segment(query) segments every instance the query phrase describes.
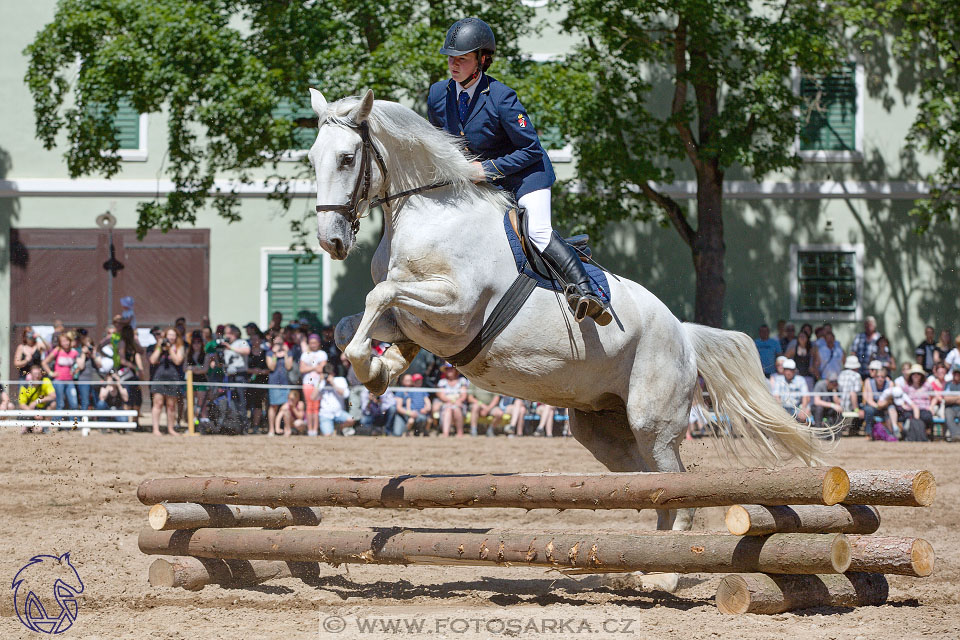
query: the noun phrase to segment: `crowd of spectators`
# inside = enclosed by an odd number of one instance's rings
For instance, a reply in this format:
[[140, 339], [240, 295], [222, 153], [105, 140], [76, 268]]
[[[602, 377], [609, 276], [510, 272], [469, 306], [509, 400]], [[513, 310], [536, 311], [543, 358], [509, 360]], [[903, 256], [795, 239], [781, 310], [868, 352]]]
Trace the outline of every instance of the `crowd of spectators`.
[[903, 440], [925, 441], [941, 435], [948, 441], [960, 439], [960, 335], [954, 340], [947, 329], [937, 334], [932, 326], [925, 327], [924, 339], [914, 348], [913, 359], [907, 359], [898, 366], [889, 346], [889, 340], [879, 332], [875, 318], [866, 317], [862, 331], [855, 336], [848, 350], [838, 344], [829, 323], [815, 328], [805, 323], [797, 333], [795, 325], [781, 321], [777, 327], [777, 337], [772, 336], [768, 325], [762, 325], [755, 340], [765, 375], [769, 376], [770, 390], [785, 409], [796, 415], [797, 419], [819, 426], [841, 425], [847, 433], [861, 432], [868, 438], [889, 441]]
[[[130, 299], [125, 299], [125, 309], [97, 340], [82, 328], [71, 330], [56, 322], [46, 339], [27, 326], [13, 355], [21, 382], [14, 394], [0, 389], [0, 409], [42, 410], [115, 409], [150, 410], [152, 433], [178, 435], [186, 426], [185, 383], [188, 376], [193, 380], [195, 427], [202, 433], [265, 433], [271, 435], [389, 434], [393, 436], [439, 434], [567, 435], [566, 410], [491, 393], [472, 384], [452, 366], [422, 349], [399, 381], [399, 387], [373, 398], [359, 381], [335, 343], [332, 325], [318, 326], [305, 316], [284, 325], [282, 313], [276, 312], [265, 329], [250, 321], [242, 329], [233, 324], [212, 326], [204, 318], [199, 329], [189, 330], [182, 316], [169, 327], [138, 328]], [[924, 440], [942, 435], [946, 440], [960, 439], [960, 338], [928, 326], [911, 359], [898, 365], [874, 318], [869, 316], [847, 350], [837, 342], [830, 323], [817, 327], [778, 322], [775, 337], [767, 325], [760, 326], [755, 344], [772, 393], [785, 409], [813, 425], [843, 426], [844, 431], [880, 440]], [[373, 342], [380, 354], [390, 345]]]
[[[474, 386], [452, 366], [422, 349], [399, 382], [400, 387], [373, 398], [354, 375], [349, 362], [335, 345], [332, 325], [317, 326], [304, 317], [284, 325], [282, 313], [276, 311], [265, 329], [250, 321], [241, 329], [232, 323], [213, 327], [204, 318], [199, 329], [189, 330], [182, 316], [167, 328], [138, 329], [133, 311], [116, 316], [98, 342], [83, 329], [70, 330], [56, 322], [48, 342], [30, 327], [25, 327], [13, 361], [22, 381], [14, 398], [2, 391], [1, 407], [28, 410], [141, 409], [149, 406], [153, 434], [180, 435], [186, 425], [185, 389], [188, 376], [193, 380], [195, 427], [201, 433], [265, 433], [269, 435], [440, 435], [463, 434], [554, 435], [554, 423], [565, 420], [565, 410], [491, 393]], [[378, 354], [390, 345], [374, 343]]]

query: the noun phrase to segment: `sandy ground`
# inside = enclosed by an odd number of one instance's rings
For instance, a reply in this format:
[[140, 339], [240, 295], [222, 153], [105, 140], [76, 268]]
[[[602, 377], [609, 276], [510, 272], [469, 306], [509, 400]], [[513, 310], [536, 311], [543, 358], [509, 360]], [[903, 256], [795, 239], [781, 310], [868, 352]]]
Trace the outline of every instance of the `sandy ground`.
[[[209, 586], [200, 592], [151, 588], [146, 581], [151, 559], [137, 550], [137, 531], [146, 524], [147, 509], [136, 500], [136, 485], [146, 478], [188, 475], [270, 475], [371, 474], [544, 471], [589, 472], [604, 470], [581, 446], [569, 439], [444, 439], [207, 437], [177, 439], [139, 434], [20, 436], [5, 429], [0, 435], [0, 576], [7, 584], [32, 555], [69, 552], [85, 587], [77, 621], [62, 637], [87, 638], [459, 638], [628, 638], [671, 637], [694, 638], [960, 638], [960, 509], [960, 444], [884, 444], [846, 438], [837, 450], [833, 461], [847, 468], [930, 469], [936, 476], [939, 488], [935, 506], [925, 509], [882, 507], [882, 533], [925, 537], [938, 553], [935, 574], [926, 580], [891, 576], [891, 601], [887, 606], [849, 610], [813, 610], [773, 616], [724, 616], [713, 605], [719, 575], [685, 575], [676, 594], [639, 592], [625, 579], [573, 578], [538, 568], [358, 567], [327, 568], [318, 584], [309, 586], [291, 578], [241, 590]], [[518, 529], [625, 530], [654, 527], [655, 514], [618, 511], [425, 510], [421, 511], [326, 509], [328, 525], [506, 527]], [[0, 638], [32, 638], [38, 635], [22, 627], [14, 612], [12, 590], [0, 596]], [[684, 446], [684, 459], [702, 469], [722, 466], [709, 443], [697, 440]], [[695, 529], [721, 530], [723, 510], [717, 508], [698, 511]], [[358, 626], [358, 618], [400, 621], [400, 631]]]

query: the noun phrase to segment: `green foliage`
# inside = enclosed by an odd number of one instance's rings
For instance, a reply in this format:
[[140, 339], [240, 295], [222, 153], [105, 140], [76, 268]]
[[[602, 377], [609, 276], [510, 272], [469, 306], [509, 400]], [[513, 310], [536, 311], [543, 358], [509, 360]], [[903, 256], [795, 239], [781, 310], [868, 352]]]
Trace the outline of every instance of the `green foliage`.
[[[66, 161], [72, 177], [99, 173], [110, 178], [122, 168], [115, 152], [117, 145], [113, 121], [119, 102], [126, 97], [140, 113], [166, 112], [168, 119], [165, 170], [176, 188], [168, 197], [139, 205], [139, 232], [155, 228], [165, 230], [195, 223], [197, 212], [208, 204], [229, 221], [240, 219], [235, 191], [212, 192], [216, 178], [227, 177], [242, 185], [254, 182], [254, 169], [271, 166], [278, 184], [273, 197], [288, 207], [290, 179], [310, 176], [306, 163], [277, 165], [284, 150], [297, 147], [297, 122], [278, 115], [278, 107], [303, 104], [308, 86], [320, 87], [330, 99], [359, 93], [371, 87], [380, 98], [408, 101], [423, 112], [428, 85], [446, 75], [445, 59], [437, 53], [447, 28], [457, 19], [473, 14], [489, 22], [498, 37], [498, 64], [510, 65], [518, 60], [517, 38], [533, 30], [533, 10], [518, 2], [489, 4], [466, 0], [425, 0], [397, 3], [363, 0], [253, 1], [249, 0], [60, 0], [55, 17], [25, 50], [30, 59], [26, 80], [34, 98], [37, 135], [47, 148], [53, 148], [62, 129], [67, 137]], [[301, 242], [308, 234], [302, 219], [290, 221]]]
[[[831, 15], [831, 8], [816, 0], [768, 0], [760, 3], [743, 0], [571, 0], [564, 28], [583, 42], [565, 65], [565, 74], [554, 88], [563, 95], [553, 113], [541, 116], [559, 124], [575, 144], [581, 190], [558, 193], [558, 207], [580, 229], [599, 231], [611, 220], [656, 218], [664, 224], [685, 225], [682, 208], [656, 188], [680, 177], [719, 181], [730, 167], [740, 167], [757, 179], [770, 172], [799, 165], [792, 146], [803, 123], [803, 102], [792, 87], [795, 70], [809, 75], [829, 72], [841, 57], [844, 45], [842, 23]], [[685, 232], [677, 226], [689, 245], [695, 224]]]
[[922, 232], [938, 221], [948, 221], [956, 215], [960, 193], [960, 8], [955, 1], [927, 0], [863, 0], [849, 8], [848, 21], [857, 26], [856, 36], [862, 49], [868, 51], [885, 48], [892, 39], [892, 53], [901, 76], [916, 82], [918, 95], [917, 114], [908, 137], [908, 150], [928, 152], [941, 158], [939, 166], [924, 178], [931, 188], [931, 198], [916, 201], [911, 214], [917, 216], [918, 231]]

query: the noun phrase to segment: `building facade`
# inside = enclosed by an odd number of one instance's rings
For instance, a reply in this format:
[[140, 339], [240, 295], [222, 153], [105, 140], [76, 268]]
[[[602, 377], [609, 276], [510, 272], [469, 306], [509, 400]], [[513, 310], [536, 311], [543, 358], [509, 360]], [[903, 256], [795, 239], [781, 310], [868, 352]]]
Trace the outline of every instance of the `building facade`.
[[[62, 149], [45, 150], [35, 137], [32, 99], [23, 80], [27, 65], [23, 50], [54, 14], [55, 0], [41, 0], [6, 12], [5, 38], [0, 39], [0, 86], [6, 99], [0, 102], [0, 350], [6, 358], [3, 373], [10, 374], [9, 357], [25, 326], [48, 326], [56, 320], [100, 334], [124, 296], [133, 296], [139, 325], [169, 325], [181, 314], [193, 328], [206, 316], [213, 323], [266, 323], [272, 311], [282, 310], [287, 320], [305, 313], [324, 323], [360, 310], [370, 285], [369, 264], [381, 226], [375, 215], [361, 226], [360, 246], [345, 263], [327, 257], [305, 264], [290, 253], [289, 216], [313, 218], [312, 185], [301, 183], [288, 213], [266, 198], [270, 188], [251, 186], [242, 191], [241, 222], [230, 224], [210, 211], [200, 216], [195, 227], [136, 239], [136, 204], [171, 189], [163, 174], [166, 130], [164, 114], [121, 112], [123, 171], [110, 181], [93, 177], [69, 180]], [[941, 227], [919, 236], [906, 212], [926, 188], [909, 177], [937, 162], [935, 158], [909, 155], [903, 142], [915, 114], [908, 89], [894, 83], [895, 59], [878, 72], [865, 60], [849, 60], [817, 88], [797, 78], [796, 91], [823, 90], [829, 99], [796, 146], [806, 162], [799, 171], [775, 175], [758, 182], [729, 171], [725, 207], [727, 262], [726, 326], [753, 334], [760, 323], [833, 321], [839, 341], [847, 348], [866, 315], [877, 315], [881, 331], [890, 337], [897, 359], [909, 358], [927, 323], [955, 334], [960, 330], [960, 275], [957, 270], [958, 229]], [[694, 278], [689, 251], [674, 231], [649, 223], [613, 226], [595, 253], [605, 266], [650, 288], [681, 318], [692, 317]], [[549, 27], [538, 38], [523, 43], [534, 61], [562, 57], [573, 41]], [[681, 180], [663, 190], [683, 202], [694, 203], [695, 183]], [[562, 16], [560, 2], [531, 1], [542, 18], [555, 25]], [[550, 151], [561, 178], [574, 175], [569, 148]], [[103, 224], [112, 216], [112, 230]]]

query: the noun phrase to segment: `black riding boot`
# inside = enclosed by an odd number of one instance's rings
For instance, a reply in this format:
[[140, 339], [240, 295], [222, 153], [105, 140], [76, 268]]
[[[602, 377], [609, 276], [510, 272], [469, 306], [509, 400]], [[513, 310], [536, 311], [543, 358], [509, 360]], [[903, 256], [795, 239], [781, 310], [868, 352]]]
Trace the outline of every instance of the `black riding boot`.
[[601, 299], [593, 292], [589, 277], [575, 249], [565, 242], [555, 230], [546, 248], [541, 252], [542, 256], [567, 284], [564, 293], [578, 323], [588, 316], [593, 318], [599, 325], [604, 326], [612, 320], [612, 316], [605, 307]]

